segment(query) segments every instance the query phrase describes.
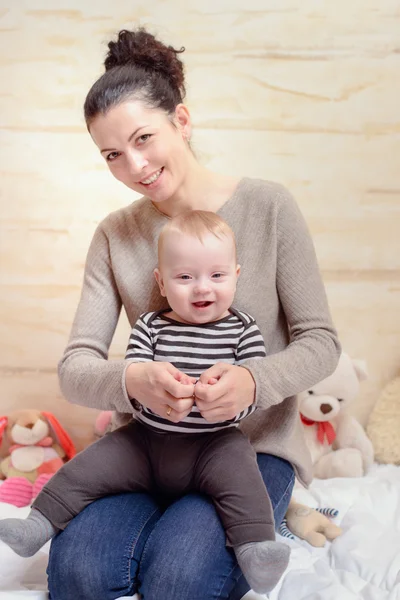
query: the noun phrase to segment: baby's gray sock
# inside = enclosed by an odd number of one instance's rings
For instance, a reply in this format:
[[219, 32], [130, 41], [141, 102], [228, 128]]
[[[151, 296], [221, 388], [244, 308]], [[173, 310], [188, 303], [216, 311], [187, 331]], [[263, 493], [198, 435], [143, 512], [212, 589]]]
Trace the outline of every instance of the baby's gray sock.
[[0, 521], [0, 539], [15, 551], [19, 555], [23, 557], [33, 556], [42, 546], [56, 534], [60, 530], [53, 526], [51, 522], [36, 509], [32, 509], [30, 513], [26, 519], [4, 519]]
[[262, 594], [270, 592], [277, 584], [288, 565], [290, 553], [290, 549], [287, 545], [273, 541], [267, 540], [268, 541], [247, 543], [236, 547], [234, 549], [238, 563], [248, 583], [255, 592]]

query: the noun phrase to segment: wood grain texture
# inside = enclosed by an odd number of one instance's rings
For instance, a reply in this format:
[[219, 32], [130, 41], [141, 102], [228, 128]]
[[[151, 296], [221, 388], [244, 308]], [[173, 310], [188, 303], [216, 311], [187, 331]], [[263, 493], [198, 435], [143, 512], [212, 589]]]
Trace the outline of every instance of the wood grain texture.
[[[45, 0], [0, 0], [0, 131], [2, 158], [0, 165], [0, 369], [2, 380], [2, 413], [25, 405], [54, 411], [69, 428], [80, 448], [90, 440], [96, 412], [67, 404], [58, 391], [56, 366], [66, 342], [80, 291], [87, 248], [97, 223], [110, 212], [135, 200], [137, 196], [112, 179], [86, 131], [81, 109], [89, 87], [100, 74], [107, 41], [119, 29], [142, 24], [176, 47], [186, 46], [187, 100], [194, 121], [193, 148], [201, 162], [214, 170], [280, 181], [288, 187], [298, 201], [312, 232], [333, 315], [344, 347], [354, 357], [367, 359], [370, 375], [353, 410], [364, 424], [381, 388], [400, 370], [400, 115], [400, 4], [394, 0], [328, 3], [291, 0], [249, 0], [245, 6], [238, 0], [187, 2], [153, 0], [136, 8], [123, 0], [88, 2], [66, 0], [56, 5]], [[123, 316], [110, 351], [110, 358], [123, 357], [129, 325]]]

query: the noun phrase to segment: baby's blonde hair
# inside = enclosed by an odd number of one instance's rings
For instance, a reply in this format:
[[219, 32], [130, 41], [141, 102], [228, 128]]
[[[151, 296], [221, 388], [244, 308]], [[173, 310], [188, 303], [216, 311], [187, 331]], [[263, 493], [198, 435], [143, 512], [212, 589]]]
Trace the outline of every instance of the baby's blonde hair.
[[198, 238], [202, 242], [206, 234], [210, 233], [219, 239], [223, 240], [225, 238], [233, 240], [236, 257], [236, 245], [234, 233], [228, 224], [220, 217], [217, 214], [210, 211], [198, 210], [192, 210], [180, 214], [172, 218], [161, 230], [158, 240], [158, 260], [160, 265], [163, 248], [166, 236], [171, 233], [178, 233]]

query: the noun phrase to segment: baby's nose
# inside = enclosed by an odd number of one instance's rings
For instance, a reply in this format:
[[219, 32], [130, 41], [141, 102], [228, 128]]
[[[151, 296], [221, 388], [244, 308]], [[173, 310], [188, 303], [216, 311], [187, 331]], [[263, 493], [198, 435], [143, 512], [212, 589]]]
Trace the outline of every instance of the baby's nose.
[[195, 287], [195, 292], [199, 294], [202, 294], [207, 293], [210, 291], [210, 287], [207, 281], [198, 281]]

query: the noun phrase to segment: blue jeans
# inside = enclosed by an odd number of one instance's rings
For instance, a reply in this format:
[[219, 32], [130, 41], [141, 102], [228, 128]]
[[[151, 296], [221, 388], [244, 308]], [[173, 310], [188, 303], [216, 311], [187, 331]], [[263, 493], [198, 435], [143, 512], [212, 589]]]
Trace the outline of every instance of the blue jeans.
[[[66, 529], [54, 538], [51, 547], [48, 569], [50, 600], [110, 600], [139, 593], [144, 600], [240, 600], [250, 589], [238, 566], [232, 549], [225, 546], [225, 534], [210, 498], [194, 493], [182, 497], [163, 511], [149, 494], [125, 493], [103, 498], [92, 503], [70, 523]], [[285, 460], [265, 454], [257, 454], [258, 465], [273, 505], [276, 528], [280, 524], [286, 512], [291, 496], [294, 483], [294, 468]]]

